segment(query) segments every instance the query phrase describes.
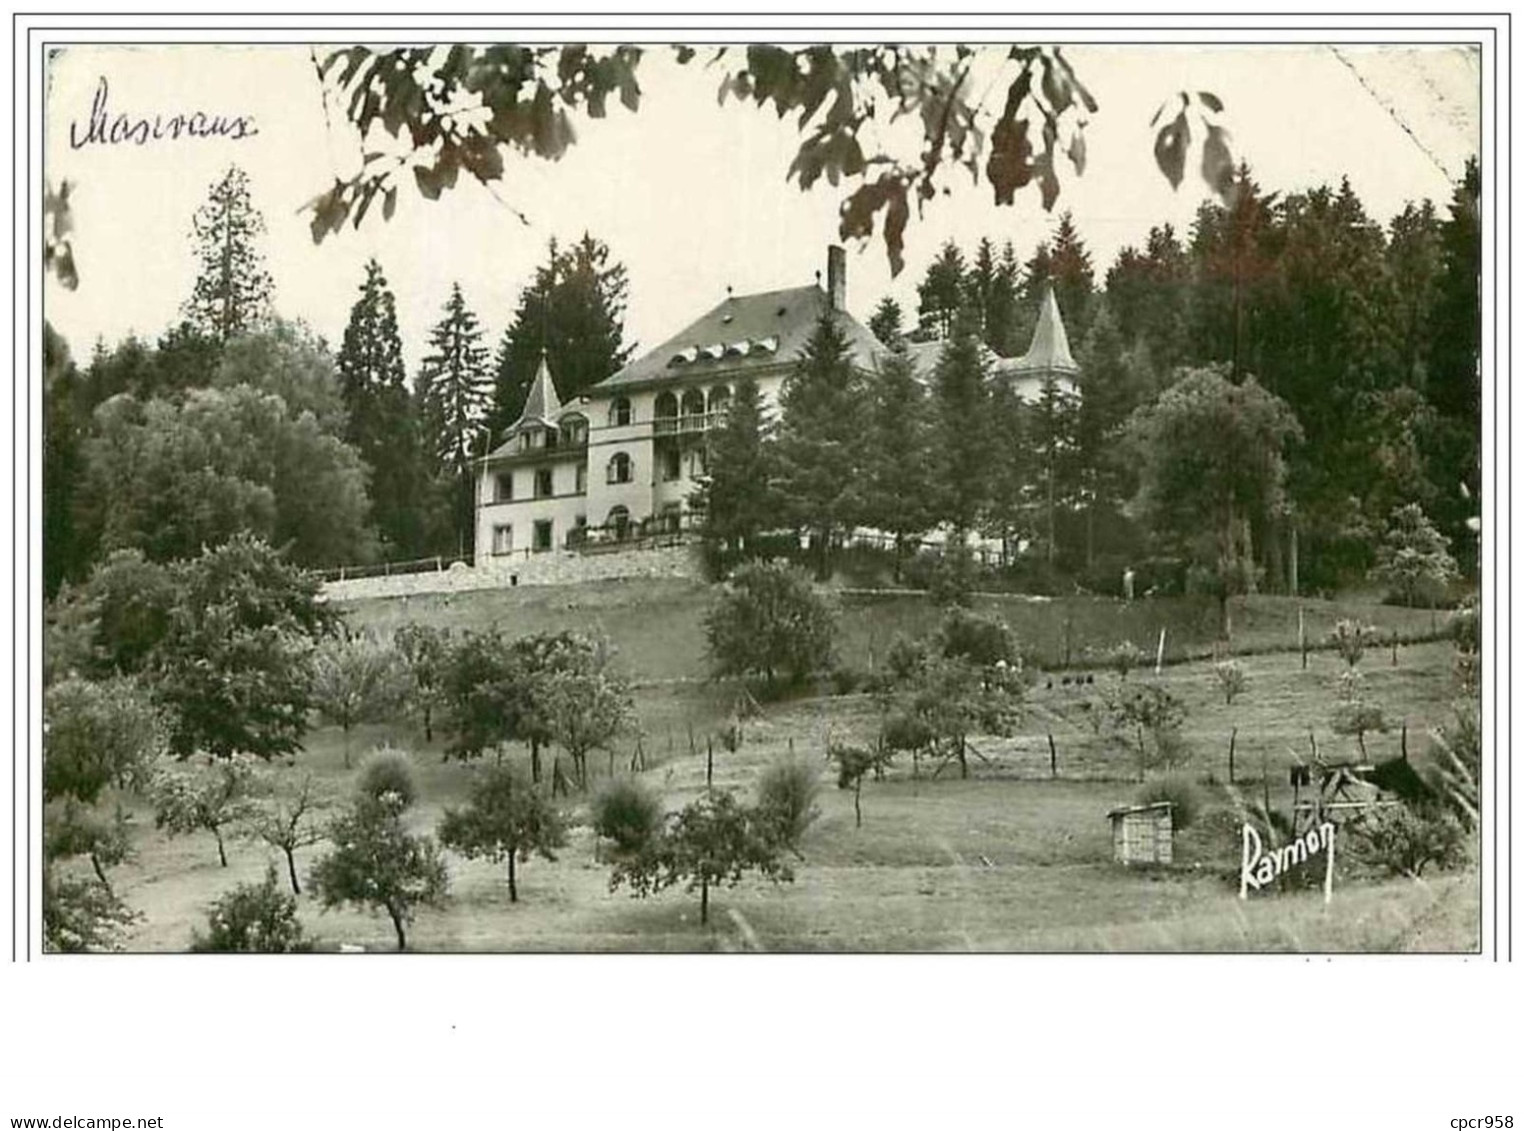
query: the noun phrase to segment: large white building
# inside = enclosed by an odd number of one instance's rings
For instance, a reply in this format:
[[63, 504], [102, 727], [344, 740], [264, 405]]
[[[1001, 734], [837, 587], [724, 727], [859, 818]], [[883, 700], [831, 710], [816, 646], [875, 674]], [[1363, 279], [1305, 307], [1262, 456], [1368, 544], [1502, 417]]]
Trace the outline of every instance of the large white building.
[[[885, 348], [846, 308], [845, 252], [835, 245], [828, 250], [826, 283], [746, 295], [730, 295], [676, 334], [569, 403], [561, 404], [550, 369], [542, 357], [521, 415], [479, 465], [476, 495], [476, 566], [502, 566], [538, 554], [572, 551], [683, 530], [689, 523], [689, 501], [705, 471], [706, 433], [722, 419], [735, 383], [745, 376], [756, 380], [765, 405], [776, 415], [779, 393], [824, 309], [835, 310], [855, 365], [872, 372]], [[1070, 353], [1062, 320], [1050, 290], [1043, 302], [1031, 349], [1019, 360], [989, 359], [996, 379], [1013, 381], [1023, 398], [1036, 400], [1046, 379], [1070, 383], [1078, 371]], [[934, 342], [910, 347], [919, 372], [929, 376], [942, 343]]]

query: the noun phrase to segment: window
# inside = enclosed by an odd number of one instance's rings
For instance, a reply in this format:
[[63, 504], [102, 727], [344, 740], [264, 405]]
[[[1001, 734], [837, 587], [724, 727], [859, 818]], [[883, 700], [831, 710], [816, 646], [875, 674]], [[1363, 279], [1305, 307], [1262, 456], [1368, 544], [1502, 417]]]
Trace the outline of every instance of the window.
[[553, 520], [537, 520], [534, 524], [534, 537], [533, 548], [537, 553], [550, 550], [553, 544]]
[[507, 502], [513, 500], [513, 480], [511, 472], [505, 472], [495, 475], [495, 487], [494, 502]]
[[575, 470], [575, 492], [578, 494], [585, 494], [587, 487], [587, 468], [585, 463], [577, 463]]
[[690, 389], [683, 394], [681, 405], [681, 415], [685, 417], [696, 416], [703, 416], [705, 412], [705, 401], [704, 394], [696, 389]]
[[678, 403], [676, 397], [670, 392], [662, 392], [655, 401], [654, 416], [659, 419], [672, 418], [678, 416]]
[[609, 412], [609, 424], [615, 426], [629, 425], [632, 421], [633, 415], [630, 401], [624, 397], [618, 397], [611, 404]]
[[661, 476], [664, 482], [678, 479], [681, 473], [680, 464], [680, 451], [675, 447], [663, 448], [660, 453], [661, 465]]
[[492, 543], [492, 552], [496, 555], [510, 554], [513, 548], [512, 526], [507, 523], [493, 526]]
[[632, 462], [628, 454], [620, 451], [612, 457], [608, 465], [607, 474], [607, 483], [612, 484], [624, 484], [632, 481], [633, 469]]
[[731, 395], [728, 386], [720, 385], [710, 390], [708, 397], [708, 411], [711, 415], [722, 413], [727, 409]]
[[689, 459], [689, 477], [695, 479], [703, 477], [707, 471], [707, 465], [705, 449], [701, 448], [694, 448], [690, 454]]
[[554, 493], [553, 486], [553, 468], [541, 468], [535, 470], [535, 498], [551, 497]]
[[564, 446], [579, 446], [585, 443], [587, 438], [587, 421], [579, 415], [569, 417], [563, 420], [561, 427], [562, 442]]

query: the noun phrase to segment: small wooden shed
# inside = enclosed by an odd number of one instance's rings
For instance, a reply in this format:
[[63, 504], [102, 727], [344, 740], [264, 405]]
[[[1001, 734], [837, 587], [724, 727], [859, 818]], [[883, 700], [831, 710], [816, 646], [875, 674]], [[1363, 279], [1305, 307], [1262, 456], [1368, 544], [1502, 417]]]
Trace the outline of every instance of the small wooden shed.
[[1119, 807], [1108, 812], [1112, 830], [1113, 860], [1124, 864], [1171, 864], [1173, 859], [1173, 830], [1172, 802], [1162, 801], [1157, 803]]

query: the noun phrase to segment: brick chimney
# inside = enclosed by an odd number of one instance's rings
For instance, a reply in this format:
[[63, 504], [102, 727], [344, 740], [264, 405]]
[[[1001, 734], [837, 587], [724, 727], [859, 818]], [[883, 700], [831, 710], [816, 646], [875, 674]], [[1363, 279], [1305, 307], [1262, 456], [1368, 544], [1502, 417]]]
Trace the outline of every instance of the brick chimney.
[[846, 306], [846, 261], [844, 248], [838, 245], [830, 245], [828, 249], [827, 266], [827, 292], [832, 310], [845, 312]]

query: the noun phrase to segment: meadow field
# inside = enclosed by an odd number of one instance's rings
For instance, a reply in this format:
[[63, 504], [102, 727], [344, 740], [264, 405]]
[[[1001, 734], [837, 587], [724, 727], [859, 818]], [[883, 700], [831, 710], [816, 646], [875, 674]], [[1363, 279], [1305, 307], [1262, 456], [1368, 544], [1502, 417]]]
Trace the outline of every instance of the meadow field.
[[[536, 858], [519, 868], [519, 902], [510, 904], [503, 868], [450, 856], [451, 896], [444, 909], [422, 911], [409, 934], [410, 949], [421, 951], [1474, 951], [1479, 937], [1479, 888], [1474, 870], [1412, 880], [1378, 879], [1341, 861], [1330, 907], [1316, 891], [1237, 897], [1236, 788], [1289, 805], [1288, 765], [1307, 758], [1312, 741], [1330, 761], [1354, 756], [1354, 742], [1331, 731], [1332, 685], [1343, 663], [1331, 652], [1267, 651], [1295, 642], [1296, 602], [1257, 598], [1237, 613], [1249, 683], [1231, 706], [1224, 703], [1208, 661], [1182, 658], [1212, 641], [1187, 604], [993, 601], [1026, 641], [1068, 618], [1078, 647], [1155, 634], [1162, 619], [1181, 649], [1157, 678], [1187, 705], [1188, 774], [1204, 801], [1197, 823], [1178, 834], [1173, 866], [1132, 870], [1112, 862], [1107, 810], [1136, 799], [1137, 765], [1089, 724], [1090, 700], [1116, 673], [1091, 671], [1095, 683], [1065, 682], [1065, 671], [1044, 671], [1029, 694], [1024, 724], [1013, 738], [974, 737], [969, 779], [904, 760], [862, 789], [863, 825], [855, 828], [851, 793], [839, 791], [823, 753], [829, 737], [867, 740], [878, 725], [878, 705], [870, 694], [815, 695], [762, 706], [733, 754], [711, 739], [731, 711], [732, 693], [703, 680], [702, 588], [681, 583], [489, 592], [348, 606], [351, 623], [385, 629], [409, 619], [528, 632], [555, 627], [596, 628], [614, 641], [619, 667], [635, 681], [639, 730], [590, 761], [594, 779], [628, 772], [639, 748], [646, 779], [673, 809], [701, 791], [712, 744], [715, 783], [749, 797], [762, 767], [789, 753], [819, 768], [819, 816], [802, 840], [791, 884], [749, 879], [713, 894], [710, 924], [700, 927], [697, 896], [675, 888], [643, 901], [609, 887], [607, 865], [599, 861], [584, 794], [566, 797], [571, 837], [554, 862]], [[164, 837], [141, 805], [133, 814], [134, 857], [111, 874], [118, 894], [143, 916], [126, 941], [132, 951], [183, 950], [213, 899], [239, 882], [257, 879], [278, 855], [256, 840], [235, 840], [223, 869], [210, 836]], [[1363, 660], [1371, 698], [1383, 706], [1394, 729], [1367, 739], [1373, 761], [1399, 755], [1406, 725], [1409, 757], [1422, 763], [1432, 727], [1446, 721], [1452, 692], [1450, 644], [1434, 641], [1379, 648]], [[445, 808], [465, 801], [471, 770], [442, 760], [443, 741], [426, 742], [416, 722], [405, 719], [352, 734], [356, 753], [386, 741], [413, 752], [421, 795], [407, 822], [418, 832], [433, 832]], [[929, 630], [937, 614], [923, 600], [846, 599], [843, 615], [843, 661], [860, 667], [897, 632]], [[319, 949], [391, 950], [392, 929], [384, 917], [321, 908], [304, 894], [300, 916]], [[322, 727], [281, 775], [312, 775], [317, 792], [339, 800], [352, 788], [339, 731]], [[1427, 633], [1430, 614], [1376, 606], [1355, 609], [1307, 602], [1309, 630], [1350, 612], [1409, 637]], [[318, 845], [297, 855], [303, 872], [324, 849]], [[1229, 785], [1228, 745], [1236, 729], [1234, 785]]]

